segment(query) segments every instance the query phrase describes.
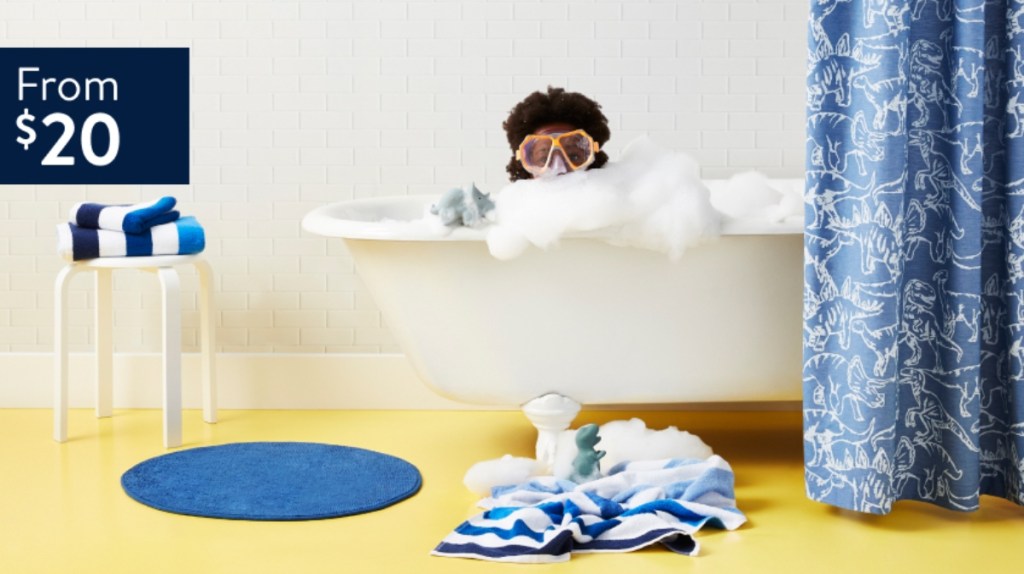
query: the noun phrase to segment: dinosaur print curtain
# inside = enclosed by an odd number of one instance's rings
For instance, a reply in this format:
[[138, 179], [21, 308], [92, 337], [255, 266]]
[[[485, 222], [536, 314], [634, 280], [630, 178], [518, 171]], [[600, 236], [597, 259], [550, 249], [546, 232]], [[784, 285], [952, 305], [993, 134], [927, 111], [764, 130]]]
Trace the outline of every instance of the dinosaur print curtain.
[[1024, 0], [813, 0], [809, 31], [804, 319], [804, 435], [807, 493], [812, 499], [863, 512], [886, 514], [897, 499], [923, 500], [957, 510], [977, 509], [981, 493], [1000, 496], [1024, 505], [1024, 219]]

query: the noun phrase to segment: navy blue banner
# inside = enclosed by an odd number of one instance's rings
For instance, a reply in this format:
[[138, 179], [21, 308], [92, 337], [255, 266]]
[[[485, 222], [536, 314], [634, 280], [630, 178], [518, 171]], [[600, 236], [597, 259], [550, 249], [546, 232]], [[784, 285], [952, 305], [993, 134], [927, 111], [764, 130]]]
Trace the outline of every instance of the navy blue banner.
[[0, 48], [0, 184], [189, 184], [189, 48]]

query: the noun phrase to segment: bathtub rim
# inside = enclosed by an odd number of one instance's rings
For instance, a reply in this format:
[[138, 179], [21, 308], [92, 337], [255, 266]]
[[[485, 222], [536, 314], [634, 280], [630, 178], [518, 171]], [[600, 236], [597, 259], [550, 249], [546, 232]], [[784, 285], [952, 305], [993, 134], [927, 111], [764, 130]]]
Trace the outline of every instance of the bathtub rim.
[[[416, 225], [409, 219], [371, 220], [339, 217], [339, 212], [358, 210], [377, 210], [404, 206], [409, 209], [418, 207], [421, 214], [427, 206], [438, 200], [434, 195], [417, 194], [385, 196], [345, 200], [326, 204], [309, 211], [302, 220], [302, 227], [308, 232], [321, 236], [363, 240], [418, 241], [486, 241], [488, 232], [486, 227], [478, 229], [463, 227], [454, 228], [445, 234], [439, 234], [425, 225]], [[788, 221], [776, 223], [751, 219], [730, 219], [723, 217], [719, 235], [795, 235], [803, 233], [803, 221], [796, 222]], [[574, 233], [566, 234], [564, 238], [602, 238], [599, 234]]]

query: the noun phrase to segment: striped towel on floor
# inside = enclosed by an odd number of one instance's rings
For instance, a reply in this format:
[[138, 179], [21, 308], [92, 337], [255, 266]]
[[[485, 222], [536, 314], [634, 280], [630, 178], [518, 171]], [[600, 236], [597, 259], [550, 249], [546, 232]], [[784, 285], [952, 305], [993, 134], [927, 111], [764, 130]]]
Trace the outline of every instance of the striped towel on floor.
[[540, 477], [518, 486], [494, 488], [491, 497], [480, 502], [487, 511], [463, 523], [434, 549], [432, 555], [523, 563], [567, 562], [572, 552], [625, 552], [645, 547], [657, 542], [680, 554], [696, 555], [700, 547], [691, 536], [706, 524], [732, 530], [743, 524], [747, 518], [735, 507], [733, 471], [725, 460], [715, 455], [705, 460], [669, 460], [622, 463], [612, 468], [607, 476], [581, 485], [551, 477]]
[[173, 197], [167, 196], [153, 201], [129, 205], [111, 205], [85, 202], [76, 204], [70, 211], [69, 221], [82, 228], [101, 229], [131, 233], [141, 233], [154, 226], [172, 222], [179, 218], [179, 212], [174, 210], [177, 200]]
[[205, 244], [205, 235], [203, 229], [194, 217], [182, 217], [175, 221], [152, 227], [142, 233], [135, 234], [101, 229], [89, 229], [70, 223], [57, 224], [58, 244], [58, 253], [62, 256], [75, 261], [100, 257], [108, 257], [194, 254], [203, 251]]

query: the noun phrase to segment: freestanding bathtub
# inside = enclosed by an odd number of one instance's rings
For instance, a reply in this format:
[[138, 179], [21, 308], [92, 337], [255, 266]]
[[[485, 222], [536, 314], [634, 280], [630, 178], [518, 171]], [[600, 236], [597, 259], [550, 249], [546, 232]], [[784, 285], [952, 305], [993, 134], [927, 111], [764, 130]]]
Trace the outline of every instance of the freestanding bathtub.
[[461, 227], [445, 237], [400, 222], [420, 219], [435, 197], [408, 196], [347, 201], [319, 207], [304, 218], [302, 227], [315, 234], [343, 238], [361, 276], [398, 343], [424, 382], [437, 393], [457, 401], [481, 405], [520, 406], [539, 430], [538, 459], [551, 460], [556, 433], [568, 427], [582, 405], [797, 400], [801, 394], [802, 234], [798, 226], [725, 222], [722, 237], [689, 249], [677, 262], [656, 251], [614, 246], [596, 239], [568, 238], [547, 251], [534, 248], [506, 262], [490, 256], [483, 231]]

